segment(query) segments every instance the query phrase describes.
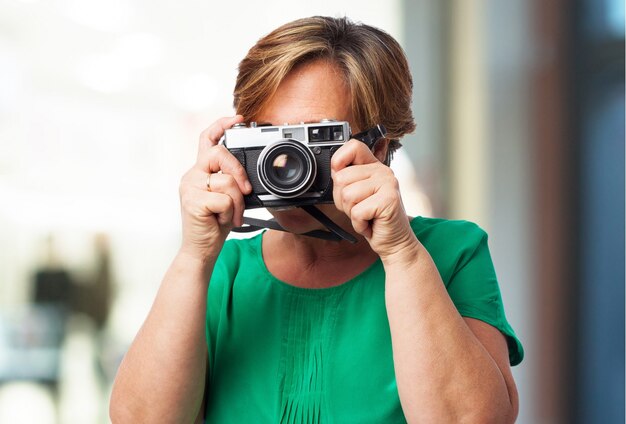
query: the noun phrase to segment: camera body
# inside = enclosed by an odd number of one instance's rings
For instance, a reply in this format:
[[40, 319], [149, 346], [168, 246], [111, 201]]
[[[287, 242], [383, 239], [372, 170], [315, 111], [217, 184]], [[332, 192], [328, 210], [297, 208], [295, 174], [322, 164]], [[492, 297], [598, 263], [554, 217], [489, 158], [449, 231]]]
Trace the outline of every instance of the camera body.
[[252, 186], [252, 193], [243, 197], [246, 209], [264, 207], [279, 208], [312, 205], [323, 203], [332, 203], [332, 182], [330, 168], [331, 157], [337, 149], [351, 138], [351, 131], [348, 122], [326, 119], [315, 123], [301, 123], [296, 125], [260, 126], [253, 122], [249, 126], [238, 124], [226, 130], [222, 142], [244, 167]]

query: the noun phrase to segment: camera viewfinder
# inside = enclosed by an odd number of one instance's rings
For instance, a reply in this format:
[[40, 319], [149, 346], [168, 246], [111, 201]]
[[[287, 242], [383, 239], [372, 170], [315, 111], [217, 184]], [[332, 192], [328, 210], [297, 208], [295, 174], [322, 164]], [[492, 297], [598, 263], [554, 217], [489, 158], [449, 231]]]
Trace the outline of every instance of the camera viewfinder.
[[310, 127], [308, 133], [309, 131], [309, 143], [323, 142], [342, 141], [344, 140], [343, 130], [342, 126], [323, 126], [319, 127]]

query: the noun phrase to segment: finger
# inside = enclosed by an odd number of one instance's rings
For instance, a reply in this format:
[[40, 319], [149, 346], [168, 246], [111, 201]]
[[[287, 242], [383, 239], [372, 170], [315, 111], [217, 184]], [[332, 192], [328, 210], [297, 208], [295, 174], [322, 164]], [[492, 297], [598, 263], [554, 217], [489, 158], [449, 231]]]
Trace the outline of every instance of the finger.
[[[221, 174], [217, 173], [211, 174], [210, 179], [206, 173], [194, 167], [187, 172], [182, 178], [180, 186], [180, 195], [184, 209], [191, 211], [195, 216], [203, 211], [198, 211], [198, 204], [197, 199], [199, 195], [203, 199], [206, 193], [222, 194], [227, 196], [232, 199], [233, 214], [236, 226], [242, 225], [243, 217], [243, 212], [245, 208], [245, 203], [241, 192], [236, 182], [233, 177], [227, 174]], [[210, 183], [210, 190], [207, 183]]]
[[236, 181], [240, 191], [245, 194], [249, 194], [252, 190], [246, 171], [238, 160], [222, 144], [211, 148], [202, 153], [198, 158], [198, 162], [196, 163], [196, 167], [205, 173], [216, 173], [220, 172], [231, 175]]
[[222, 226], [240, 226], [233, 221], [234, 213], [232, 198], [228, 196], [219, 194], [219, 200], [216, 200], [214, 204], [211, 205], [213, 211], [217, 216], [218, 223]]
[[374, 220], [382, 222], [386, 222], [394, 220], [399, 216], [406, 216], [400, 194], [398, 190], [393, 190], [391, 187], [385, 186], [369, 197], [363, 200], [354, 206], [351, 211], [351, 217], [363, 220]]
[[378, 160], [365, 144], [355, 139], [351, 139], [337, 150], [332, 157], [331, 162], [331, 169], [334, 173], [351, 165], [366, 164], [378, 162]]
[[[337, 208], [347, 213], [351, 205], [360, 201], [366, 196], [374, 193], [380, 189], [383, 185], [387, 185], [392, 189], [397, 187], [398, 183], [392, 170], [388, 167], [379, 162], [370, 164], [347, 167], [333, 174], [333, 196]], [[355, 188], [350, 186], [362, 181], [367, 185], [358, 184]], [[357, 191], [361, 191], [365, 190], [362, 195], [358, 195]], [[347, 191], [343, 191], [347, 188], [351, 188]]]
[[336, 207], [351, 217], [353, 207], [376, 193], [381, 186], [371, 179], [367, 179], [365, 180], [359, 180], [340, 189], [335, 198]]
[[387, 174], [392, 172], [389, 167], [384, 166], [382, 163], [378, 162], [369, 164], [356, 166], [350, 166], [335, 172], [332, 177], [334, 185], [342, 186], [346, 186], [357, 181], [371, 178], [374, 179], [382, 179]]
[[353, 227], [356, 232], [368, 238], [372, 236], [372, 221], [381, 214], [382, 203], [379, 195], [373, 195], [356, 204], [351, 210], [350, 218]]
[[193, 207], [197, 215], [207, 217], [214, 215], [221, 226], [225, 226], [232, 223], [234, 210], [232, 198], [226, 194], [217, 192], [211, 192], [199, 190], [195, 190], [193, 194], [195, 203]]
[[233, 208], [232, 199], [226, 194], [214, 192], [210, 192], [194, 187], [186, 187], [181, 194], [181, 205], [182, 209], [186, 215], [197, 221], [203, 226], [208, 224], [207, 220], [212, 217], [216, 218], [219, 224], [224, 225], [232, 220]]
[[231, 128], [234, 124], [243, 122], [244, 119], [242, 115], [237, 115], [232, 117], [224, 117], [219, 119], [212, 124], [201, 133], [199, 139], [199, 143], [198, 156], [200, 152], [218, 144], [226, 129]]
[[[245, 203], [241, 192], [233, 176], [228, 174], [221, 173], [215, 173], [210, 175], [210, 191], [228, 195], [233, 200], [233, 221], [236, 226], [240, 226], [243, 225], [243, 215], [245, 208]], [[206, 177], [206, 173], [201, 175]]]
[[226, 194], [218, 193], [209, 193], [210, 203], [205, 204], [206, 209], [217, 216], [218, 223], [222, 226], [231, 225], [235, 225], [233, 222], [234, 211], [232, 198]]

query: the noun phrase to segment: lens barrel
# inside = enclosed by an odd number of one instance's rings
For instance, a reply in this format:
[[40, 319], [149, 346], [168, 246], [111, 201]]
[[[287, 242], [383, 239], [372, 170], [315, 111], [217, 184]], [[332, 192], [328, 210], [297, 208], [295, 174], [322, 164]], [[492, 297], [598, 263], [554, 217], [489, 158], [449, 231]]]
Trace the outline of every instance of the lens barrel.
[[291, 198], [299, 196], [304, 193], [311, 187], [316, 175], [316, 160], [311, 150], [300, 142], [292, 140], [284, 139], [267, 145], [259, 155], [257, 166], [259, 181], [268, 192], [280, 198]]

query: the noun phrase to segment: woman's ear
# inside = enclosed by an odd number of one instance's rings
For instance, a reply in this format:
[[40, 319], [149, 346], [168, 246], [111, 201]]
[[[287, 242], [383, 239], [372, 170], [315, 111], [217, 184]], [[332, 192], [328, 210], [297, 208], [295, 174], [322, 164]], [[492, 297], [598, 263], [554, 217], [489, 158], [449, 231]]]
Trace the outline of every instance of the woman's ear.
[[380, 138], [374, 145], [373, 149], [373, 153], [379, 161], [389, 166], [389, 148], [390, 140], [386, 138]]

